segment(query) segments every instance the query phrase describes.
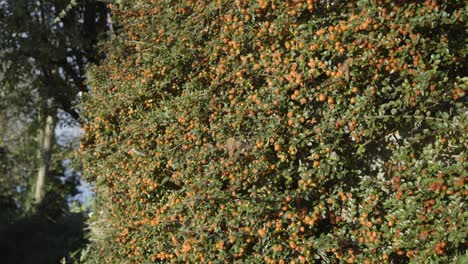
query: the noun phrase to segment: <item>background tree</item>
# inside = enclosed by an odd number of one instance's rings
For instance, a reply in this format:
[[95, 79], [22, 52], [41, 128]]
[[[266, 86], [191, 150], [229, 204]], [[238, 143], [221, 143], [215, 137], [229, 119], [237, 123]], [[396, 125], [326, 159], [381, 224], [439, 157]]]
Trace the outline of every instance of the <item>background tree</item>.
[[107, 12], [104, 5], [93, 1], [81, 1], [58, 22], [54, 21], [67, 6], [70, 1], [21, 1], [1, 1], [1, 11], [2, 37], [0, 41], [0, 57], [2, 62], [1, 81], [3, 111], [9, 116], [22, 117], [26, 122], [26, 126], [37, 130], [38, 168], [35, 196], [38, 203], [42, 200], [44, 193], [43, 188], [50, 164], [50, 159], [53, 146], [54, 131], [57, 121], [57, 115], [59, 111], [66, 113], [70, 122], [79, 122], [79, 114], [73, 106], [79, 92], [88, 92], [84, 83], [85, 77], [85, 69], [88, 63], [97, 62], [98, 56], [94, 48], [98, 38], [106, 30]]
[[[71, 147], [57, 145], [54, 133], [59, 124], [64, 125], [78, 126], [81, 121], [80, 114], [74, 107], [78, 94], [87, 92], [85, 71], [88, 64], [99, 62], [99, 55], [94, 47], [99, 39], [104, 36], [107, 25], [107, 10], [104, 4], [89, 0], [72, 2], [73, 8], [63, 13], [71, 3], [67, 0], [1, 0], [0, 5], [0, 161], [0, 190], [2, 194], [1, 205], [11, 210], [2, 210], [1, 243], [23, 245], [16, 248], [7, 245], [11, 262], [26, 262], [13, 258], [24, 254], [17, 252], [27, 246], [28, 235], [18, 235], [24, 226], [37, 227], [37, 232], [44, 228], [51, 228], [52, 224], [58, 224], [56, 230], [63, 228], [70, 216], [67, 199], [76, 193], [78, 179], [76, 175], [64, 179], [63, 159], [71, 159]], [[41, 238], [52, 240], [63, 249], [44, 255], [42, 263], [52, 263], [65, 254], [66, 244], [61, 235], [55, 236], [52, 230], [48, 239], [46, 234], [30, 234], [29, 239], [33, 238], [32, 243], [48, 245]], [[76, 242], [82, 240], [82, 231], [78, 231], [81, 237], [70, 237], [70, 243], [76, 246]], [[83, 217], [79, 216], [72, 223], [83, 223]], [[75, 225], [73, 230], [80, 230], [81, 225]]]

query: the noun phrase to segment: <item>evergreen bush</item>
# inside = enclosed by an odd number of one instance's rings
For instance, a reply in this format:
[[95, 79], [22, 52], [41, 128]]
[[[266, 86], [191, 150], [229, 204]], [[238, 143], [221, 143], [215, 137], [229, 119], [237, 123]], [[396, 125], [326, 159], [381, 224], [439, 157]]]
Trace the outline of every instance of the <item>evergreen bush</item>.
[[88, 180], [96, 182], [102, 217], [108, 231], [98, 240], [94, 258], [100, 263], [205, 262], [274, 263], [421, 263], [427, 261], [447, 263], [465, 254], [468, 225], [466, 219], [466, 158], [468, 119], [466, 95], [468, 81], [466, 29], [468, 8], [465, 1], [398, 1], [376, 0], [343, 1], [295, 0], [291, 1], [265, 0], [252, 1], [138, 0], [112, 6], [115, 35], [101, 47], [107, 59], [90, 70], [92, 91], [84, 98], [83, 109], [87, 122], [80, 150]]

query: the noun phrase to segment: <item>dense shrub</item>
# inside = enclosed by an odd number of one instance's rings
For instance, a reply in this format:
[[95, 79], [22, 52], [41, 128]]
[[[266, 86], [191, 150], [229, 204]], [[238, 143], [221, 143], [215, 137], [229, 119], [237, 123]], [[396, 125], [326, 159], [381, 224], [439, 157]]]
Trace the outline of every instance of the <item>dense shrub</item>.
[[466, 156], [468, 120], [466, 98], [467, 82], [466, 1], [317, 1], [239, 0], [233, 1], [139, 0], [111, 7], [117, 33], [102, 47], [108, 58], [90, 71], [92, 92], [84, 99], [83, 110], [87, 118], [86, 133], [80, 149], [88, 179], [96, 181], [102, 217], [107, 223], [107, 232], [101, 235], [95, 257], [102, 263], [199, 262], [291, 263], [296, 262], [401, 263], [430, 261], [449, 262], [464, 254], [468, 227], [466, 219]]

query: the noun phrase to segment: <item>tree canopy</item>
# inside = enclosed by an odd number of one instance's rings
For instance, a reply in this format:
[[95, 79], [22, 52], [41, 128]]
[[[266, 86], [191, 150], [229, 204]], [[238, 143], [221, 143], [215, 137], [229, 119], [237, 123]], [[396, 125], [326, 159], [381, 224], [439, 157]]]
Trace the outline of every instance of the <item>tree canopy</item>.
[[88, 91], [85, 82], [87, 64], [99, 62], [99, 55], [96, 51], [97, 41], [105, 36], [108, 16], [105, 4], [89, 0], [80, 1], [70, 10], [70, 0], [0, 0], [0, 243], [2, 250], [2, 263], [58, 263], [61, 259], [84, 242], [83, 234], [84, 216], [70, 212], [68, 202], [70, 197], [76, 194], [80, 174], [74, 173], [65, 173], [64, 160], [73, 158], [71, 146], [56, 145], [54, 131], [61, 125], [75, 125], [82, 121], [79, 112], [75, 107], [80, 92], [84, 93]]

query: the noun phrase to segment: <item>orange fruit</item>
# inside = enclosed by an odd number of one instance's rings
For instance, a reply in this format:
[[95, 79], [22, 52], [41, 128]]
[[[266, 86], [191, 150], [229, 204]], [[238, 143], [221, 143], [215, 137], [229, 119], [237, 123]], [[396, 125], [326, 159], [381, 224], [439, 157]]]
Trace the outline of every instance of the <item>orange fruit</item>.
[[326, 96], [324, 94], [320, 94], [318, 98], [320, 102], [324, 102], [326, 100]]

